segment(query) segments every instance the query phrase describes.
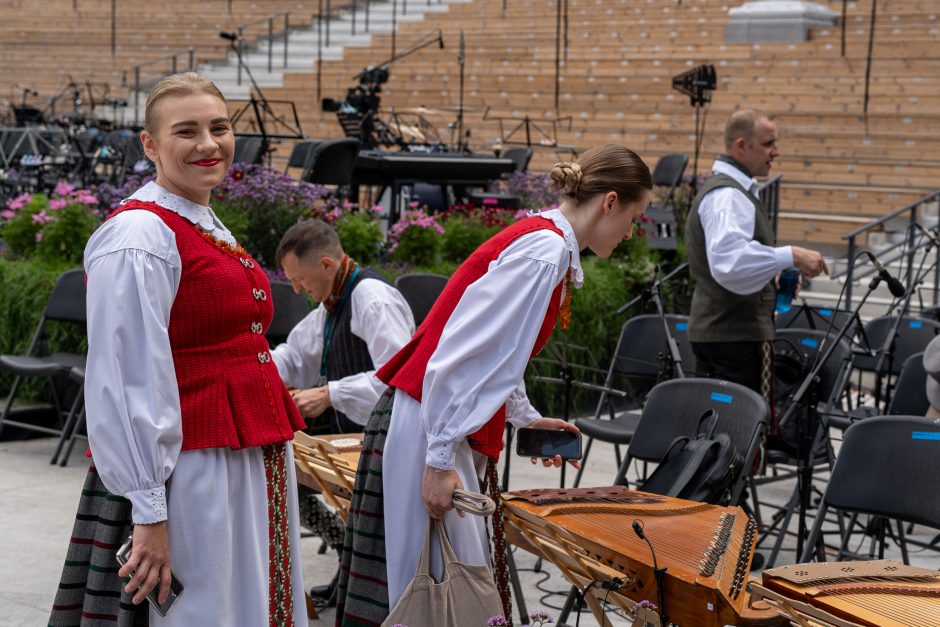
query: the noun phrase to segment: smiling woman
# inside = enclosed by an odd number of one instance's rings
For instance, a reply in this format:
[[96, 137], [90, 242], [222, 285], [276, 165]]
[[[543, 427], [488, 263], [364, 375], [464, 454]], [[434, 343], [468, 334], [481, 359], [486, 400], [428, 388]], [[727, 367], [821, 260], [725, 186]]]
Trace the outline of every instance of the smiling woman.
[[[88, 475], [50, 625], [77, 625], [101, 616], [117, 617], [120, 624], [136, 624], [133, 615], [150, 592], [162, 604], [168, 596], [171, 569], [184, 588], [165, 616], [150, 608], [150, 625], [305, 625], [306, 617], [301, 576], [294, 465], [288, 442], [304, 424], [273, 363], [264, 334], [274, 315], [269, 283], [261, 268], [235, 240], [208, 205], [211, 190], [220, 184], [232, 161], [234, 141], [225, 101], [216, 86], [192, 72], [163, 78], [148, 98], [142, 142], [147, 155], [157, 166], [157, 179], [133, 193], [89, 240], [83, 257], [88, 280], [88, 355], [85, 390], [89, 440], [94, 462]], [[114, 554], [132, 528], [133, 546], [127, 563], [116, 573]]]

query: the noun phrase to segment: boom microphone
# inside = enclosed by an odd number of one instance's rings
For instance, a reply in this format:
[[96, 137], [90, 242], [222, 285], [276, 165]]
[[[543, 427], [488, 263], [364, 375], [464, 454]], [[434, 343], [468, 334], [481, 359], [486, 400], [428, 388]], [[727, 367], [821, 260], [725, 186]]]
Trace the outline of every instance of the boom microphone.
[[904, 297], [906, 293], [906, 289], [900, 281], [891, 275], [874, 254], [867, 251], [865, 252], [877, 270], [879, 277], [887, 283], [890, 293], [896, 298], [900, 298]]
[[235, 42], [234, 41], [238, 40], [239, 36], [236, 32], [226, 32], [224, 31], [219, 33], [219, 36], [224, 39], [231, 41]]

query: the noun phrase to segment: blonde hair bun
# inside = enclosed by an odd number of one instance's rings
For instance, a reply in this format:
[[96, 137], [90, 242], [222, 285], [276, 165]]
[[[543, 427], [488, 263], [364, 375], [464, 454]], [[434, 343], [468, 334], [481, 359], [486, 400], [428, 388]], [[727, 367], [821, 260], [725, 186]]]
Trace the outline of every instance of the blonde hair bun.
[[562, 162], [554, 164], [550, 172], [550, 177], [553, 184], [557, 189], [566, 194], [572, 195], [576, 195], [582, 176], [582, 170], [580, 164], [573, 162]]

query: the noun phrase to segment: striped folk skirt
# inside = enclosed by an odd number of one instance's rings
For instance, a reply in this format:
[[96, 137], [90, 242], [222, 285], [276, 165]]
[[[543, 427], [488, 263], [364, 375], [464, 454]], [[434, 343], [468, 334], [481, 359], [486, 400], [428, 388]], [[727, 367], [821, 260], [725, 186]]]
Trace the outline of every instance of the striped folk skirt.
[[117, 573], [119, 568], [114, 555], [131, 533], [131, 503], [126, 499], [109, 493], [92, 465], [86, 476], [63, 571], [49, 622], [49, 627], [62, 627], [102, 625], [129, 627], [149, 624], [149, 608], [147, 604], [135, 605], [130, 601], [134, 595], [123, 591], [123, 582]]
[[382, 455], [390, 423], [395, 390], [390, 388], [380, 398], [373, 411], [365, 429], [361, 453], [345, 536], [337, 594], [336, 627], [378, 627], [389, 614], [386, 561], [382, 465]]

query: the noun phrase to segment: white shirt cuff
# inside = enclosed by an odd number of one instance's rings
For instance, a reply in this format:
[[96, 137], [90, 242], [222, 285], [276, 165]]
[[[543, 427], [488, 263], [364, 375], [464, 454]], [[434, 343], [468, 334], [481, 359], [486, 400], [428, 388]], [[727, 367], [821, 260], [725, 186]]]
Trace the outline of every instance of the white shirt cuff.
[[776, 263], [776, 267], [778, 271], [791, 267], [793, 267], [793, 255], [791, 246], [774, 247], [774, 252]]
[[454, 446], [455, 442], [439, 439], [429, 435], [428, 438], [428, 449], [426, 457], [426, 465], [442, 470], [453, 470], [455, 461]]
[[161, 485], [160, 487], [129, 492], [124, 495], [132, 504], [132, 519], [134, 524], [151, 524], [167, 520], [167, 510], [165, 488]]

